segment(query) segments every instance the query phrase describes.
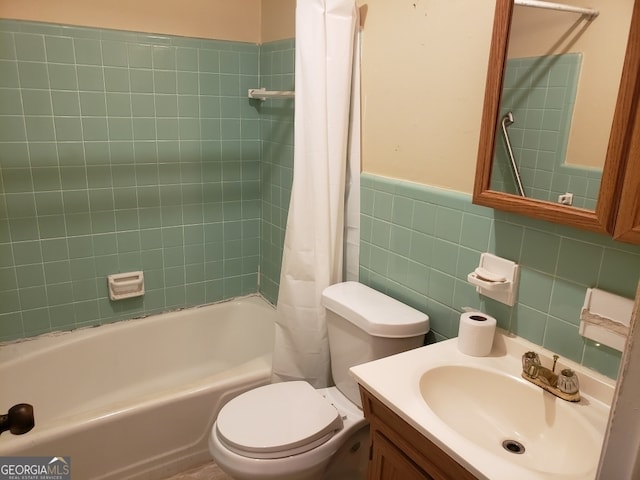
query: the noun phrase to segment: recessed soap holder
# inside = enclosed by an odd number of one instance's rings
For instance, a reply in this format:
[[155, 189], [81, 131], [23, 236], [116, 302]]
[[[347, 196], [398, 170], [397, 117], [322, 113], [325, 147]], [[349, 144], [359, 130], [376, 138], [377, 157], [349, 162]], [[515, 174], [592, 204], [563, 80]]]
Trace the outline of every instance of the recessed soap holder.
[[494, 255], [489, 253], [481, 253], [479, 268], [468, 274], [467, 279], [471, 284], [476, 286], [476, 291], [481, 294], [510, 306], [514, 305], [516, 296], [519, 277], [519, 265], [514, 262]]
[[109, 295], [111, 300], [118, 300], [141, 296], [145, 294], [144, 283], [144, 275], [142, 271], [137, 271], [131, 272], [107, 275]]

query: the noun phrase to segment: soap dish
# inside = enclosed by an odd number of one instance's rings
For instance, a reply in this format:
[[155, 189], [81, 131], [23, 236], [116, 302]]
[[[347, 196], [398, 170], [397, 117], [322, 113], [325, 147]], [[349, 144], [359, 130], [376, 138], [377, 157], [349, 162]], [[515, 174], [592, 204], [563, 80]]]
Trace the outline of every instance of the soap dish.
[[479, 287], [493, 291], [500, 291], [510, 287], [510, 283], [506, 277], [490, 272], [484, 268], [478, 267], [472, 272], [468, 274], [467, 279], [470, 283]]
[[481, 294], [487, 296], [510, 306], [514, 306], [518, 283], [519, 266], [514, 262], [494, 255], [489, 253], [482, 253], [480, 260], [480, 265], [472, 272], [468, 274], [467, 279], [469, 283], [476, 286], [476, 291]]

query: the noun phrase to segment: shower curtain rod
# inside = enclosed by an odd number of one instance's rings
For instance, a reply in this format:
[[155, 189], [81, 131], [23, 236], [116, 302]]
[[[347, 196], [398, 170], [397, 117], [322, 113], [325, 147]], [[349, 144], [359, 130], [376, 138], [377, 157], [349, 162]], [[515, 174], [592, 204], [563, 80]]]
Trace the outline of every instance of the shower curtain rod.
[[264, 88], [253, 88], [248, 90], [248, 97], [256, 99], [264, 100], [272, 98], [295, 98], [295, 91], [275, 91], [267, 90]]
[[593, 18], [597, 17], [599, 15], [599, 11], [594, 9], [573, 6], [569, 5], [538, 0], [514, 0], [514, 5], [523, 6], [546, 9], [566, 12], [577, 13]]

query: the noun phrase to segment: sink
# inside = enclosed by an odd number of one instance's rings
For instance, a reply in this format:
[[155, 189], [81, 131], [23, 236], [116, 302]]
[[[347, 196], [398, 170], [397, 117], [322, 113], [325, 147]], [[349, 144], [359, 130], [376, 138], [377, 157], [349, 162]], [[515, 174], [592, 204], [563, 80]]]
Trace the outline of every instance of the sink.
[[426, 371], [420, 378], [420, 392], [428, 407], [450, 428], [477, 445], [526, 468], [550, 474], [564, 475], [586, 473], [597, 467], [603, 437], [587, 419], [582, 416], [573, 405], [551, 395], [523, 380], [498, 371], [469, 366], [454, 365], [437, 367]]
[[551, 367], [553, 352], [499, 329], [497, 330], [491, 353], [485, 357], [471, 357], [458, 351], [456, 338], [447, 340], [353, 367], [351, 373], [361, 385], [415, 429], [479, 479], [496, 480], [595, 480], [615, 385], [614, 381], [570, 360], [560, 358], [556, 370], [570, 368], [576, 372], [580, 381], [580, 402], [568, 402], [521, 378], [522, 354], [532, 350], [539, 354], [543, 365]]

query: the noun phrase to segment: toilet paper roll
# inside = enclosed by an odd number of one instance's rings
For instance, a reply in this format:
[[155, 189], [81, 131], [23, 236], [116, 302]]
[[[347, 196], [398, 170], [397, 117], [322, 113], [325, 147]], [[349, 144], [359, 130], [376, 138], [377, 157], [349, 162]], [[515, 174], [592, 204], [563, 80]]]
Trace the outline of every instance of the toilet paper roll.
[[487, 356], [491, 351], [497, 322], [496, 319], [480, 312], [466, 312], [461, 315], [460, 320], [458, 336], [458, 349], [465, 354], [478, 357]]

